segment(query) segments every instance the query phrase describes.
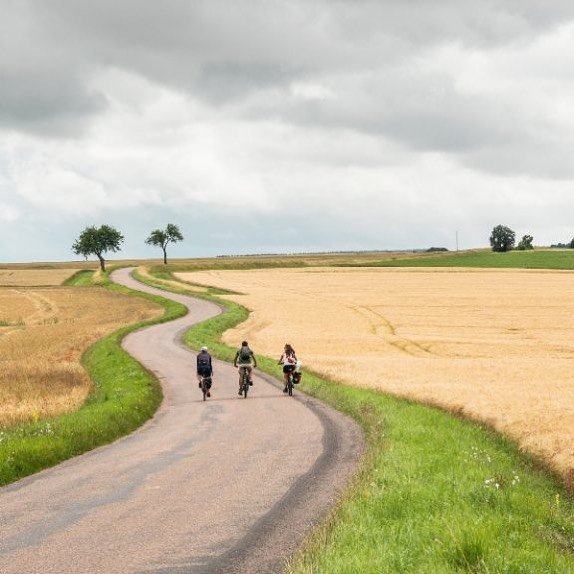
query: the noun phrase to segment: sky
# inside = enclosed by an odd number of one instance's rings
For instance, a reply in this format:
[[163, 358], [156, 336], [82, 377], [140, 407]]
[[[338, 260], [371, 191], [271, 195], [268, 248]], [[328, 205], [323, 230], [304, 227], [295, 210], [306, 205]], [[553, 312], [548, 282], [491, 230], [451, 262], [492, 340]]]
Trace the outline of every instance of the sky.
[[445, 248], [488, 247], [491, 229], [501, 223], [515, 230], [517, 238], [533, 234], [535, 246], [570, 241], [574, 236], [574, 6], [571, 0], [432, 0], [161, 0], [0, 0], [0, 262], [73, 260], [72, 244], [86, 226], [113, 225], [126, 236], [121, 253], [109, 257], [159, 257], [162, 253], [144, 243], [151, 231], [175, 223], [186, 239], [167, 250], [173, 258], [240, 254]]

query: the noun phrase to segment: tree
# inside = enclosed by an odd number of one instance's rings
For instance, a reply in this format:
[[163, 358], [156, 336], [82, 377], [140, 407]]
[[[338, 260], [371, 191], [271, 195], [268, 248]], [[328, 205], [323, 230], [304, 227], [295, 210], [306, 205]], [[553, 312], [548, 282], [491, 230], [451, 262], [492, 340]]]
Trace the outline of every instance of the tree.
[[568, 245], [568, 247], [574, 249], [574, 237]]
[[150, 236], [145, 240], [146, 244], [161, 247], [163, 251], [164, 259], [164, 264], [167, 264], [167, 245], [170, 243], [175, 243], [184, 239], [177, 225], [173, 224], [168, 224], [165, 230], [157, 229], [151, 232]]
[[524, 235], [521, 240], [516, 247], [517, 250], [532, 250], [533, 248], [532, 241], [533, 243], [533, 237], [530, 235]]
[[109, 251], [116, 252], [120, 250], [120, 245], [124, 240], [123, 235], [116, 229], [107, 225], [103, 225], [98, 228], [94, 226], [86, 227], [72, 246], [72, 250], [78, 255], [82, 255], [87, 259], [89, 255], [94, 255], [98, 257], [102, 272], [105, 272], [105, 261], [103, 254]]
[[512, 249], [515, 243], [515, 232], [506, 226], [500, 225], [493, 228], [490, 238], [490, 243], [494, 252], [505, 252]]

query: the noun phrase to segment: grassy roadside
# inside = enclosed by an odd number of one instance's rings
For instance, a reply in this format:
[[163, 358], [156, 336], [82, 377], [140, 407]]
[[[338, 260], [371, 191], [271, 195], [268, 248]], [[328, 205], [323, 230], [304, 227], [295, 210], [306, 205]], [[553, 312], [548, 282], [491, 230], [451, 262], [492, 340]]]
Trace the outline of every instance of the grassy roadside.
[[65, 281], [63, 282], [62, 286], [94, 286], [94, 278], [95, 272], [92, 270], [80, 270], [75, 273]]
[[[477, 250], [436, 254], [422, 254], [417, 257], [388, 259], [368, 263], [367, 266], [374, 267], [459, 267], [527, 269], [574, 270], [574, 248], [566, 250], [553, 250], [511, 251], [503, 253], [495, 253], [489, 250]], [[344, 264], [344, 266], [364, 266], [359, 263]]]
[[489, 573], [574, 573], [574, 506], [564, 488], [534, 461], [500, 436], [476, 424], [457, 419], [439, 410], [395, 399], [381, 393], [337, 385], [312, 375], [306, 377], [304, 390], [354, 417], [365, 429], [369, 450], [359, 477], [327, 522], [314, 534], [288, 570], [288, 574], [333, 573], [454, 573], [458, 572]]
[[[288, 567], [287, 574], [416, 573], [486, 573], [507, 574], [574, 573], [574, 506], [567, 492], [540, 464], [518, 451], [516, 447], [495, 433], [474, 423], [458, 419], [439, 410], [397, 399], [382, 393], [339, 385], [306, 371], [303, 386], [305, 391], [355, 418], [364, 427], [368, 450], [358, 476], [331, 515], [311, 537], [301, 552]], [[219, 301], [229, 312], [193, 327], [186, 335], [186, 342], [196, 348], [206, 343], [217, 357], [229, 360], [235, 352], [220, 342], [221, 333], [247, 318], [247, 310], [235, 304]], [[260, 369], [277, 376], [275, 361], [259, 357]], [[217, 300], [213, 291], [207, 290], [202, 296]]]
[[[131, 290], [112, 284], [107, 276], [102, 279], [106, 287], [117, 292], [140, 296], [159, 304], [164, 308], [163, 316], [152, 321], [138, 323], [121, 329], [105, 337], [90, 347], [83, 355], [82, 362], [94, 383], [94, 392], [80, 410], [51, 419], [41, 420], [34, 423], [13, 427], [0, 431], [0, 485], [4, 485], [114, 440], [133, 431], [151, 417], [160, 404], [162, 396], [159, 385], [153, 375], [122, 350], [120, 344], [125, 335], [146, 325], [167, 321], [185, 314], [185, 308], [177, 303]], [[78, 276], [84, 281], [86, 275]]]

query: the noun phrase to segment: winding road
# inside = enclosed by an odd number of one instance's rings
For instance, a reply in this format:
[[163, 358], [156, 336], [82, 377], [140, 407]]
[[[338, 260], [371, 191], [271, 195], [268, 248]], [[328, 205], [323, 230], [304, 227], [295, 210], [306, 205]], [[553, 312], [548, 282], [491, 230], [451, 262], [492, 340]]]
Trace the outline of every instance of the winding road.
[[124, 341], [124, 348], [161, 380], [165, 398], [155, 417], [132, 435], [0, 489], [0, 573], [89, 573], [234, 574], [280, 573], [303, 538], [329, 509], [355, 469], [363, 447], [361, 431], [353, 421], [298, 391], [292, 399], [283, 394], [279, 383], [257, 372], [250, 396], [245, 400], [237, 396], [237, 371], [229, 364], [215, 361], [213, 397], [204, 403], [195, 380], [195, 355], [181, 344], [181, 334], [193, 324], [221, 312], [213, 303], [153, 289], [135, 281], [127, 268], [113, 273], [114, 282], [176, 300], [190, 308], [186, 317], [131, 333]]

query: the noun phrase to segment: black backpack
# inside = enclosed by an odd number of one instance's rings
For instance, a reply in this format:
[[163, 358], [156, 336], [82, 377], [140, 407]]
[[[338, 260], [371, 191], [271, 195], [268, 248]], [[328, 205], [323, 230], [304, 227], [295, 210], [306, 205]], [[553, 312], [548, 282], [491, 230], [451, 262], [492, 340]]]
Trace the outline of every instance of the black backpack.
[[209, 359], [209, 355], [206, 353], [200, 353], [198, 356], [198, 366], [204, 367], [208, 367], [210, 363]]

